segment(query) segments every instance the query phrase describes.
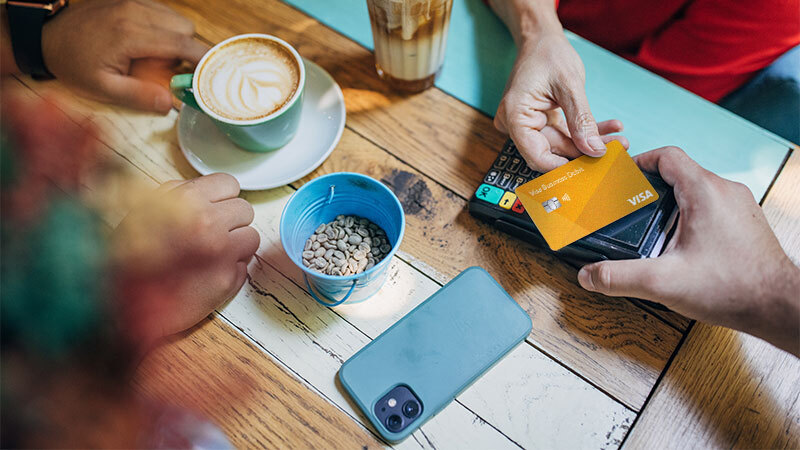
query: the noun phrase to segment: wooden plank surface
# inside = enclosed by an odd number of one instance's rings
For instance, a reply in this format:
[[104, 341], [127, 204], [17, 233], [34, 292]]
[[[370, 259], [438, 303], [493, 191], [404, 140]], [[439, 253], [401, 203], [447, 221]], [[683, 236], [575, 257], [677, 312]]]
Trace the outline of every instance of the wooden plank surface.
[[[466, 212], [466, 201], [494, 157], [504, 138], [492, 128], [491, 120], [435, 88], [408, 98], [389, 93], [373, 72], [371, 53], [298, 11], [276, 0], [256, 4], [242, 0], [230, 0], [222, 14], [213, 4], [176, 0], [166, 2], [196, 22], [198, 35], [213, 43], [242, 32], [269, 32], [295, 43], [300, 53], [326, 68], [342, 86], [348, 111], [346, 139], [362, 138], [358, 146], [340, 145], [329, 160], [315, 175], [337, 168], [365, 172], [392, 185], [404, 201], [408, 222], [403, 250], [408, 262], [443, 284], [468, 266], [479, 264], [488, 270], [530, 314], [536, 324], [530, 340], [538, 347], [634, 410], [641, 406], [680, 338], [680, 325], [677, 330], [628, 301], [586, 293], [577, 285], [575, 270], [546, 253], [479, 223]], [[359, 166], [349, 164], [358, 158], [363, 160]]]
[[[690, 331], [685, 342], [625, 442], [625, 448], [800, 448], [800, 360], [754, 337], [728, 329], [697, 323]], [[786, 252], [796, 264], [800, 263], [800, 195], [800, 153], [796, 148], [763, 203], [764, 212]]]
[[164, 404], [191, 408], [217, 424], [236, 448], [331, 448], [380, 447], [384, 445], [370, 433], [333, 405], [286, 372], [260, 349], [243, 339], [238, 332], [218, 317], [205, 320], [191, 330], [175, 337], [149, 354], [140, 366], [133, 382], [144, 397]]
[[772, 228], [785, 251], [790, 258], [796, 265], [800, 265], [800, 182], [800, 147], [795, 147], [771, 189], [762, 205], [763, 210]]
[[728, 329], [698, 323], [691, 329], [687, 339], [633, 428], [624, 445], [625, 449], [676, 448], [734, 448], [751, 449], [782, 448], [791, 449], [800, 447], [800, 361], [795, 357], [751, 336]]
[[[439, 285], [400, 259], [393, 261], [390, 280], [378, 296], [366, 304], [340, 308], [334, 312], [315, 303], [300, 286], [299, 272], [290, 265], [278, 242], [278, 220], [284, 204], [293, 190], [279, 189], [245, 194], [256, 210], [255, 225], [263, 237], [258, 261], [251, 266], [251, 283], [220, 313], [256, 341], [272, 356], [334, 404], [358, 421], [366, 423], [335, 382], [336, 371], [344, 360], [436, 290]], [[452, 404], [401, 445], [405, 447], [445, 447], [466, 446], [486, 448], [514, 447], [518, 444], [533, 447], [551, 447], [564, 441], [564, 434], [575, 445], [609, 448], [616, 447], [633, 419], [633, 413], [528, 344], [516, 349], [514, 357], [492, 372], [494, 379], [506, 380], [507, 384], [477, 383], [465, 393], [465, 399]], [[77, 98], [56, 85], [26, 81], [36, 91], [56, 91], [65, 96], [78, 112], [109, 129], [105, 143], [129, 165], [161, 181], [180, 175], [182, 158], [178, 153], [175, 134], [163, 131], [173, 127], [177, 116], [174, 112], [165, 117], [153, 118]], [[540, 415], [509, 414], [507, 392]], [[531, 416], [558, 433], [543, 433], [531, 426]], [[348, 137], [340, 146], [356, 145]], [[348, 136], [360, 139], [349, 131]]]

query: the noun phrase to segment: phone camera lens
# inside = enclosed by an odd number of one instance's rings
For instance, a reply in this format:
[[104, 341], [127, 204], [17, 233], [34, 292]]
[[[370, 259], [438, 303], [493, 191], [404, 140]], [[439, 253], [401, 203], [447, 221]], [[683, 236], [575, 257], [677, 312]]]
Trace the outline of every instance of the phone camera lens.
[[402, 426], [402, 419], [399, 415], [393, 414], [386, 419], [386, 425], [389, 430], [395, 432], [400, 430]]
[[409, 400], [403, 404], [402, 409], [402, 414], [408, 418], [412, 418], [416, 417], [419, 413], [420, 408], [418, 403], [412, 400]]

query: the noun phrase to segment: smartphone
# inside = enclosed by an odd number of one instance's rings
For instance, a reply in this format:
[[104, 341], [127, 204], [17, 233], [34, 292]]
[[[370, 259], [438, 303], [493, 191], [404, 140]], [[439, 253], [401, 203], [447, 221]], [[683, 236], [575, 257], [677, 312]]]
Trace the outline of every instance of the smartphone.
[[531, 332], [532, 324], [528, 315], [483, 268], [471, 267], [460, 274], [349, 359], [342, 366], [338, 375], [345, 389], [382, 437], [389, 443], [400, 442], [447, 405], [460, 393], [524, 339]]

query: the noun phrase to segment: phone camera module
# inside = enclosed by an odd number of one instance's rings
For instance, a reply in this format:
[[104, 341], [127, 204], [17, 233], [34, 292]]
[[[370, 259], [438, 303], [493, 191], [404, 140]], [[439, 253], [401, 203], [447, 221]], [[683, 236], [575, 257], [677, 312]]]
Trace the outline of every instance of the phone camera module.
[[403, 404], [402, 408], [402, 412], [405, 417], [412, 419], [418, 415], [420, 410], [419, 405], [416, 401], [410, 400]]
[[402, 426], [402, 419], [398, 414], [393, 414], [387, 418], [386, 423], [387, 428], [391, 431], [394, 432], [401, 430]]
[[394, 387], [380, 398], [373, 406], [373, 412], [378, 423], [382, 424], [382, 428], [391, 433], [400, 433], [419, 422], [424, 413], [424, 404], [420, 398], [414, 393], [408, 385], [399, 384]]

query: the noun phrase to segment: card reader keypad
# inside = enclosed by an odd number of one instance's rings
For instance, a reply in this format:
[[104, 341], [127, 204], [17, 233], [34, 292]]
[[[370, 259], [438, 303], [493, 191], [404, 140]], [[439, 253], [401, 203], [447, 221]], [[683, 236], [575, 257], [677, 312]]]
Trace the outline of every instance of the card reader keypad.
[[[523, 214], [525, 210], [514, 192], [519, 186], [541, 175], [541, 173], [530, 169], [512, 141], [508, 140], [494, 162], [491, 169], [484, 178], [484, 182], [475, 193], [477, 198], [518, 214]], [[484, 187], [495, 188], [490, 190]]]

